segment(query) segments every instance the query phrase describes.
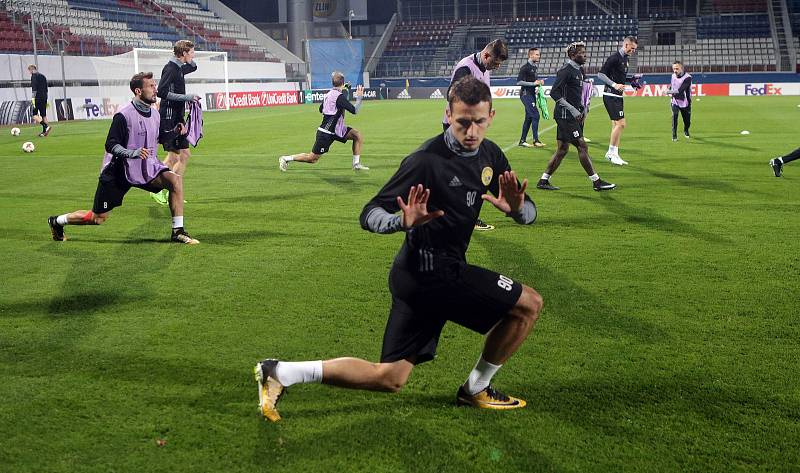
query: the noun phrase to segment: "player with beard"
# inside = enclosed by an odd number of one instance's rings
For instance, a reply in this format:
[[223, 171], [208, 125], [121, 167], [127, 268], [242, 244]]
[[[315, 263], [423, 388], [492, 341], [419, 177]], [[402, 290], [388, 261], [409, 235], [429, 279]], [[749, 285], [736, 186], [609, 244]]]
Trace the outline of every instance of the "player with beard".
[[153, 106], [156, 102], [156, 84], [151, 72], [141, 72], [133, 76], [130, 82], [130, 88], [135, 97], [132, 101], [121, 107], [113, 117], [105, 145], [105, 154], [92, 210], [80, 210], [48, 218], [52, 238], [57, 241], [65, 241], [64, 225], [102, 225], [108, 218], [113, 208], [121, 206], [125, 195], [132, 186], [151, 192], [158, 192], [166, 188], [169, 192], [169, 204], [172, 217], [172, 241], [184, 244], [195, 244], [200, 243], [184, 230], [182, 178], [157, 159], [160, 118], [159, 112]]

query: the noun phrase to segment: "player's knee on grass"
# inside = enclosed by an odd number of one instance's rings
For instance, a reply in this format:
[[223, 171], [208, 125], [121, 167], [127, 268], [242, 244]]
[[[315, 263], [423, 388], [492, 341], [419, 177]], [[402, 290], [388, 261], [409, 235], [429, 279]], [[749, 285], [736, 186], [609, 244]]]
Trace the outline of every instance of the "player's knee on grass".
[[400, 391], [405, 385], [410, 374], [410, 371], [404, 363], [396, 362], [392, 363], [380, 363], [378, 366], [379, 373], [380, 387], [383, 391], [395, 393]]
[[313, 153], [312, 153], [310, 157], [310, 163], [313, 164], [318, 162], [321, 156], [322, 155], [320, 155]]
[[543, 306], [543, 300], [540, 294], [532, 288], [523, 285], [523, 289], [519, 299], [515, 305], [509, 313], [509, 316], [517, 319], [527, 324], [533, 325], [538, 319]]

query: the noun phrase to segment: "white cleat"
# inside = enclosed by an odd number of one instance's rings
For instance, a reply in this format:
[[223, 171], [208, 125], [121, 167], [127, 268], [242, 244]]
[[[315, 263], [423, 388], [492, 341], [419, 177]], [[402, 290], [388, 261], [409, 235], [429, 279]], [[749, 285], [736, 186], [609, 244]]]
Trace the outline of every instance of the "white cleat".
[[605, 158], [610, 162], [615, 165], [620, 165], [620, 166], [629, 164], [628, 163], [628, 162], [623, 160], [619, 155], [615, 154], [606, 153]]
[[367, 167], [361, 164], [362, 163], [358, 163], [352, 166], [353, 171], [365, 171], [369, 170], [369, 167]]
[[288, 157], [286, 156], [283, 156], [279, 157], [279, 167], [280, 171], [285, 172], [287, 171], [289, 162], [286, 158]]

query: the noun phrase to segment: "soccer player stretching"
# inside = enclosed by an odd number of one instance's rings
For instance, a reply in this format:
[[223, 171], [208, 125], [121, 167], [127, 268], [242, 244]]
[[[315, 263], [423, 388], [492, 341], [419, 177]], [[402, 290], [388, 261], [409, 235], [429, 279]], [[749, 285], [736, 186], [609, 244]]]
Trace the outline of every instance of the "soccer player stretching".
[[637, 51], [638, 41], [634, 36], [628, 36], [624, 40], [620, 49], [607, 58], [596, 78], [605, 83], [605, 90], [603, 94], [603, 101], [612, 124], [609, 147], [605, 156], [612, 164], [621, 165], [629, 164], [619, 156], [619, 147], [621, 136], [626, 124], [623, 107], [623, 93], [625, 89], [625, 82], [630, 81], [632, 77], [627, 76], [629, 57]]
[[778, 157], [769, 161], [769, 163], [773, 169], [775, 177], [781, 177], [783, 170], [783, 165], [795, 160], [800, 159], [800, 147], [789, 154], [785, 156]]
[[551, 184], [549, 180], [558, 168], [569, 149], [570, 144], [574, 145], [578, 151], [579, 161], [592, 182], [594, 191], [602, 191], [614, 189], [616, 185], [602, 180], [595, 171], [588, 153], [588, 147], [583, 138], [583, 127], [588, 107], [585, 107], [583, 98], [585, 77], [581, 66], [586, 62], [587, 57], [585, 45], [581, 42], [569, 44], [567, 51], [568, 60], [559, 70], [550, 93], [551, 98], [556, 102], [554, 114], [557, 125], [557, 149], [549, 162], [545, 171], [537, 184], [537, 189], [548, 190], [556, 190], [560, 188]]
[[424, 143], [419, 149], [404, 159], [396, 173], [363, 210], [360, 219], [362, 227], [373, 232], [385, 234], [401, 231], [406, 233], [405, 240], [390, 270], [389, 287], [392, 294], [392, 304], [384, 335], [380, 362], [375, 363], [355, 358], [341, 358], [319, 361], [289, 362], [266, 358], [255, 366], [262, 415], [273, 421], [280, 419], [276, 405], [286, 387], [299, 383], [321, 383], [342, 387], [378, 391], [397, 392], [403, 387], [415, 366], [433, 359], [443, 326], [450, 321], [487, 336], [482, 353], [468, 378], [457, 390], [457, 404], [489, 409], [514, 409], [526, 406], [525, 400], [503, 394], [491, 385], [492, 377], [525, 340], [537, 320], [542, 307], [542, 298], [535, 290], [505, 276], [467, 263], [465, 255], [483, 199], [520, 224], [532, 224], [536, 217], [536, 206], [525, 194], [527, 180], [520, 184], [500, 148], [483, 137], [494, 116], [489, 87], [471, 75], [453, 84], [448, 95], [448, 116], [451, 126], [448, 130]]
[[53, 239], [57, 241], [65, 241], [64, 225], [99, 225], [105, 222], [114, 208], [122, 205], [123, 198], [131, 187], [136, 187], [152, 192], [156, 192], [165, 189], [169, 190], [169, 203], [172, 216], [172, 241], [187, 244], [199, 244], [183, 228], [183, 189], [181, 176], [171, 171], [157, 159], [157, 154], [160, 114], [152, 106], [156, 101], [156, 87], [152, 72], [135, 74], [130, 81], [130, 88], [135, 96], [133, 101], [121, 107], [114, 116], [105, 145], [106, 151], [92, 210], [79, 210], [58, 216], [49, 216], [48, 221]]
[[315, 164], [323, 154], [327, 153], [334, 141], [345, 142], [352, 141], [352, 167], [353, 171], [370, 170], [360, 163], [360, 156], [363, 139], [361, 133], [356, 129], [345, 126], [345, 111], [353, 114], [357, 114], [362, 104], [363, 92], [363, 85], [358, 85], [355, 93], [356, 101], [353, 105], [347, 98], [345, 79], [343, 73], [334, 71], [332, 75], [332, 89], [327, 92], [319, 110], [323, 115], [322, 123], [317, 130], [315, 142], [310, 153], [303, 153], [279, 157], [279, 170], [287, 171], [289, 163], [293, 161]]
[[[194, 61], [195, 50], [193, 42], [186, 40], [180, 40], [175, 43], [173, 51], [174, 57], [163, 67], [158, 87], [158, 96], [161, 100], [160, 107], [161, 120], [159, 140], [167, 154], [164, 164], [175, 173], [184, 176], [188, 162], [191, 155], [187, 133], [185, 113], [186, 109], [186, 102], [194, 100], [199, 101], [202, 97], [191, 94], [186, 94], [186, 89], [184, 76], [197, 70], [197, 66]], [[151, 196], [158, 202], [162, 204], [167, 204], [167, 190]]]

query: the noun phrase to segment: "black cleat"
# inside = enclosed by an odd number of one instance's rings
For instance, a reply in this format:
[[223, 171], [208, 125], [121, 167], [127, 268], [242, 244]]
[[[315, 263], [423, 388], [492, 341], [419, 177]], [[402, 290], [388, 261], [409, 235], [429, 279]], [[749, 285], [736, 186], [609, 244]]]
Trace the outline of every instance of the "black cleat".
[[65, 235], [63, 226], [57, 223], [57, 216], [49, 216], [48, 219], [48, 224], [50, 228], [53, 240], [58, 241], [63, 241], [67, 240]]
[[603, 179], [597, 179], [599, 180], [593, 182], [593, 189], [596, 191], [600, 191], [613, 190], [616, 186], [616, 184], [611, 183], [601, 180]]
[[783, 164], [781, 160], [777, 158], [769, 161], [769, 163], [771, 166], [775, 175], [775, 177], [780, 177], [782, 176], [782, 172]]
[[488, 224], [484, 222], [480, 219], [477, 219], [475, 225], [475, 230], [482, 231], [494, 230], [495, 226]]
[[559, 190], [560, 188], [551, 184], [548, 179], [540, 179], [537, 184], [536, 186], [538, 189], [545, 190]]
[[171, 241], [191, 245], [199, 244], [200, 242], [192, 237], [185, 231], [183, 227], [174, 228], [172, 232]]
[[672, 140], [673, 142], [677, 142], [678, 140], [677, 135], [675, 134], [672, 135]]
[[691, 137], [688, 131], [689, 130], [685, 131], [684, 130], [684, 135], [686, 139], [690, 139]]

